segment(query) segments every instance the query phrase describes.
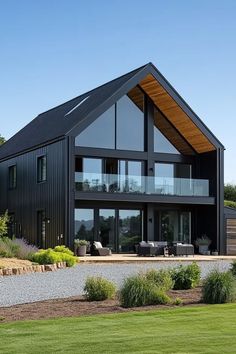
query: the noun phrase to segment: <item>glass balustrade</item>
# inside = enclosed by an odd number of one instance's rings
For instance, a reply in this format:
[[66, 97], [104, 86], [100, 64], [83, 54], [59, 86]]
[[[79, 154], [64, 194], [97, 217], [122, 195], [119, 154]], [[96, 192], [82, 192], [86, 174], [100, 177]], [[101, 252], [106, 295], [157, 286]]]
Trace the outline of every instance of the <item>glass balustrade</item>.
[[76, 191], [91, 192], [125, 193], [151, 194], [162, 195], [185, 196], [209, 196], [209, 180], [201, 179], [176, 178], [162, 177], [139, 176], [108, 174], [86, 173], [76, 172], [75, 175], [75, 183]]

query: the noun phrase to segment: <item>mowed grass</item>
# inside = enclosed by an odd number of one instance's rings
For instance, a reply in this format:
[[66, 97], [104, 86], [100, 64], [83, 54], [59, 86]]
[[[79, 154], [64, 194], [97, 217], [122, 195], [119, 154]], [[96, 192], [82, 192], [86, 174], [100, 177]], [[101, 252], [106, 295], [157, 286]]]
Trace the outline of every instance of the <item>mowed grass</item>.
[[36, 354], [73, 353], [89, 353], [93, 354], [100, 353], [182, 353], [236, 353], [236, 304], [227, 304], [196, 307], [187, 307], [163, 310], [102, 315], [76, 318], [66, 318], [51, 320], [16, 322], [0, 325], [0, 353], [25, 354], [32, 353]]

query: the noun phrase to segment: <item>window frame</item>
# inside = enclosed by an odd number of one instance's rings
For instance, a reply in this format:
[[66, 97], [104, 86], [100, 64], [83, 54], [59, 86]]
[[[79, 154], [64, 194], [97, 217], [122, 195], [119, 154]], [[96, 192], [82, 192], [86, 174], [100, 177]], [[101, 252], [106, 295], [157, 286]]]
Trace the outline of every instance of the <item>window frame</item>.
[[[9, 165], [8, 168], [8, 188], [9, 190], [13, 190], [17, 188], [17, 164], [15, 163], [16, 164]], [[11, 174], [12, 168], [14, 172], [15, 170], [15, 174], [13, 171], [13, 178], [11, 178]]]
[[[42, 155], [38, 155], [36, 161], [36, 180], [37, 184], [46, 183], [47, 181], [47, 155], [45, 154], [40, 154]], [[43, 174], [42, 171], [42, 165], [39, 166], [41, 160], [42, 160], [45, 159], [45, 179], [42, 179]]]

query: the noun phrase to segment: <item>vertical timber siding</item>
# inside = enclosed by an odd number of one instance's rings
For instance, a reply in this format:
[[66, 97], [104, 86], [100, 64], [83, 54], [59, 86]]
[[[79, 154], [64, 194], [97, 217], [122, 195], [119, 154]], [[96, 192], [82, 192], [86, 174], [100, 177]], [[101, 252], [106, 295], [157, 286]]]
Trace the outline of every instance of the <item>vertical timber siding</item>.
[[227, 255], [236, 255], [236, 218], [234, 219], [229, 219], [231, 218], [227, 219], [226, 220], [226, 228], [227, 246]]
[[[46, 247], [62, 244], [66, 243], [65, 234], [65, 223], [66, 187], [65, 183], [66, 179], [65, 163], [66, 164], [65, 148], [66, 140], [59, 141], [4, 161], [0, 163], [0, 212], [4, 212], [7, 208], [10, 213], [14, 213], [16, 222], [16, 236], [20, 236], [24, 237], [32, 243], [37, 244], [37, 212], [45, 209], [46, 217], [50, 219], [50, 223], [46, 223]], [[44, 154], [47, 156], [47, 182], [37, 183], [37, 157]], [[14, 164], [17, 166], [17, 187], [13, 190], [9, 190], [8, 185], [8, 167]]]

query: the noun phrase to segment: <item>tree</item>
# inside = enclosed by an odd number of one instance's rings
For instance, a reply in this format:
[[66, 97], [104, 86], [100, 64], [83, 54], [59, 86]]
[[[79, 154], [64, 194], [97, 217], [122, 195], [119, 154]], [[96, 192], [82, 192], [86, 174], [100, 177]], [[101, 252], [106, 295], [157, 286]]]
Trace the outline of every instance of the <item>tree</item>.
[[8, 224], [9, 220], [8, 213], [7, 211], [1, 216], [0, 217], [0, 237], [6, 236], [8, 231]]
[[224, 188], [224, 199], [228, 201], [231, 201], [236, 202], [236, 185], [230, 184], [226, 184]]
[[6, 141], [4, 137], [3, 136], [2, 137], [0, 133], [0, 145], [4, 144]]

